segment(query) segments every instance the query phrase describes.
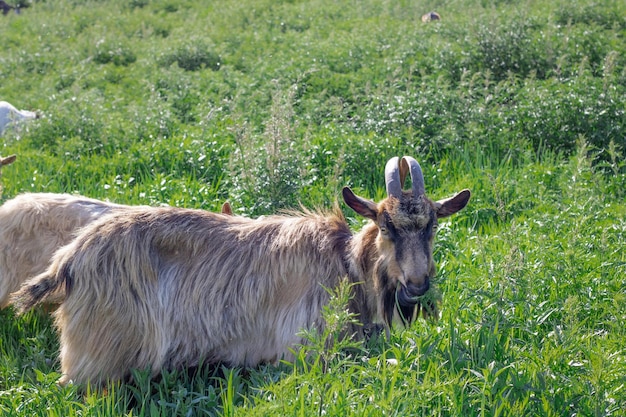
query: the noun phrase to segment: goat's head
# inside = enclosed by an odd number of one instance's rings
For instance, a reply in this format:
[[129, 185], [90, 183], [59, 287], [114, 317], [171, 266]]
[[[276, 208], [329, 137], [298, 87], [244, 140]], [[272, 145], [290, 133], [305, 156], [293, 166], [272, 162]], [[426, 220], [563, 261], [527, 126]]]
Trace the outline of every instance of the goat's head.
[[[377, 225], [377, 235], [375, 241], [378, 258], [374, 261], [373, 272], [376, 281], [374, 285], [379, 296], [379, 308], [386, 323], [390, 326], [395, 310], [397, 310], [405, 323], [410, 323], [416, 308], [420, 305], [419, 297], [425, 294], [430, 287], [430, 280], [435, 273], [433, 257], [433, 242], [438, 224], [437, 219], [451, 215], [465, 207], [470, 197], [470, 191], [466, 189], [446, 200], [432, 201], [426, 197], [423, 174], [419, 163], [411, 157], [405, 156], [401, 159], [395, 157], [388, 161], [385, 170], [387, 198], [378, 203], [356, 196], [347, 186], [343, 190], [344, 202], [359, 214], [372, 220]], [[407, 174], [410, 175], [412, 186], [410, 190], [403, 190]]]

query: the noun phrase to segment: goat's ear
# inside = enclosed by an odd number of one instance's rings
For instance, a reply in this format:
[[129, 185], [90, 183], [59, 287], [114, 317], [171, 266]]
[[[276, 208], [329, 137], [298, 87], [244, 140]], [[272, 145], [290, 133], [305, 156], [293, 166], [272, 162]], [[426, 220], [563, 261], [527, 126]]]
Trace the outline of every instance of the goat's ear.
[[229, 215], [233, 215], [232, 208], [229, 202], [224, 202], [221, 209], [221, 213], [224, 214]]
[[352, 190], [348, 187], [343, 187], [342, 193], [345, 203], [350, 207], [356, 212], [361, 215], [372, 220], [376, 220], [377, 216], [377, 204], [374, 202], [360, 197], [354, 194]]
[[468, 189], [464, 189], [452, 197], [445, 199], [437, 201], [435, 204], [437, 211], [437, 217], [440, 218], [449, 216], [459, 211], [465, 207], [469, 201], [471, 194]]

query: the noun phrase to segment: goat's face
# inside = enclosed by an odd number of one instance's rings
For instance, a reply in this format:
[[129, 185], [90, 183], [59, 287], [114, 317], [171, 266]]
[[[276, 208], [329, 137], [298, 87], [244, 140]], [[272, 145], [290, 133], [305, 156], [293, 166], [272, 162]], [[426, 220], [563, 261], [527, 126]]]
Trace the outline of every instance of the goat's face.
[[[374, 261], [373, 272], [381, 312], [388, 326], [391, 322], [396, 309], [406, 324], [410, 322], [419, 303], [419, 297], [425, 294], [430, 287], [430, 279], [435, 275], [435, 266], [433, 260], [433, 241], [438, 226], [437, 219], [453, 214], [465, 207], [470, 197], [470, 190], [464, 190], [451, 198], [435, 202], [428, 199], [424, 193], [424, 181], [420, 166], [413, 158], [405, 157], [401, 160], [394, 158], [388, 162], [385, 173], [388, 197], [378, 204], [357, 196], [347, 187], [343, 190], [344, 201], [358, 213], [374, 221], [377, 227], [376, 245], [378, 258]], [[410, 191], [402, 191], [407, 172], [411, 175], [412, 187]]]

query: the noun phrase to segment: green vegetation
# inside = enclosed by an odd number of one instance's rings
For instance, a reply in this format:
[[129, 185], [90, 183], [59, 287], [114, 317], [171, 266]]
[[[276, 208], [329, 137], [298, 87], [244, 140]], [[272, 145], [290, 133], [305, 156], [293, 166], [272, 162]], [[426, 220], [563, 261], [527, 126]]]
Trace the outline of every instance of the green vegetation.
[[[0, 312], [0, 414], [8, 416], [90, 416], [287, 415], [596, 416], [625, 415], [626, 398], [626, 3], [607, 0], [559, 1], [444, 0], [432, 2], [401, 0], [331, 1], [35, 0], [19, 15], [0, 16], [0, 98], [24, 109], [38, 109], [44, 117], [3, 135], [0, 155], [18, 154], [18, 161], [2, 170], [2, 201], [26, 191], [73, 192], [126, 204], [166, 204], [215, 210], [228, 199], [239, 215], [256, 216], [299, 205], [330, 207], [345, 184], [376, 200], [384, 197], [383, 166], [389, 157], [409, 154], [422, 162], [429, 196], [442, 199], [467, 186], [474, 193], [468, 208], [440, 226], [435, 247], [443, 315], [438, 323], [419, 321], [407, 329], [395, 328], [389, 341], [325, 343], [334, 334], [314, 335], [295, 363], [251, 369], [200, 369], [195, 372], [169, 372], [152, 382], [138, 369], [134, 385], [111, 385], [104, 393], [56, 387], [58, 338], [47, 314], [36, 311], [18, 319], [11, 310]], [[340, 291], [325, 315], [337, 328], [351, 318], [344, 312], [345, 291]], [[424, 24], [419, 17], [434, 8], [443, 20]], [[346, 209], [356, 229], [362, 222]]]

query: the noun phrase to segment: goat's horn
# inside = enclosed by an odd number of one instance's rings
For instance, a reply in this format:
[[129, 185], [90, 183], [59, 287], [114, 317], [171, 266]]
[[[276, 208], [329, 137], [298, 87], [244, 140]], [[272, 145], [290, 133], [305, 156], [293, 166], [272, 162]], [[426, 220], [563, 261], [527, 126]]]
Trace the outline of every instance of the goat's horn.
[[[403, 156], [401, 163], [401, 172], [403, 165], [407, 165], [408, 169], [410, 173], [412, 184], [413, 197], [416, 197], [425, 194], [425, 187], [423, 174], [420, 166], [418, 162], [413, 158], [409, 156]], [[407, 168], [404, 168], [406, 172]]]
[[392, 157], [387, 163], [385, 169], [385, 176], [386, 188], [388, 196], [399, 198], [402, 194], [402, 183], [399, 172], [399, 157]]

